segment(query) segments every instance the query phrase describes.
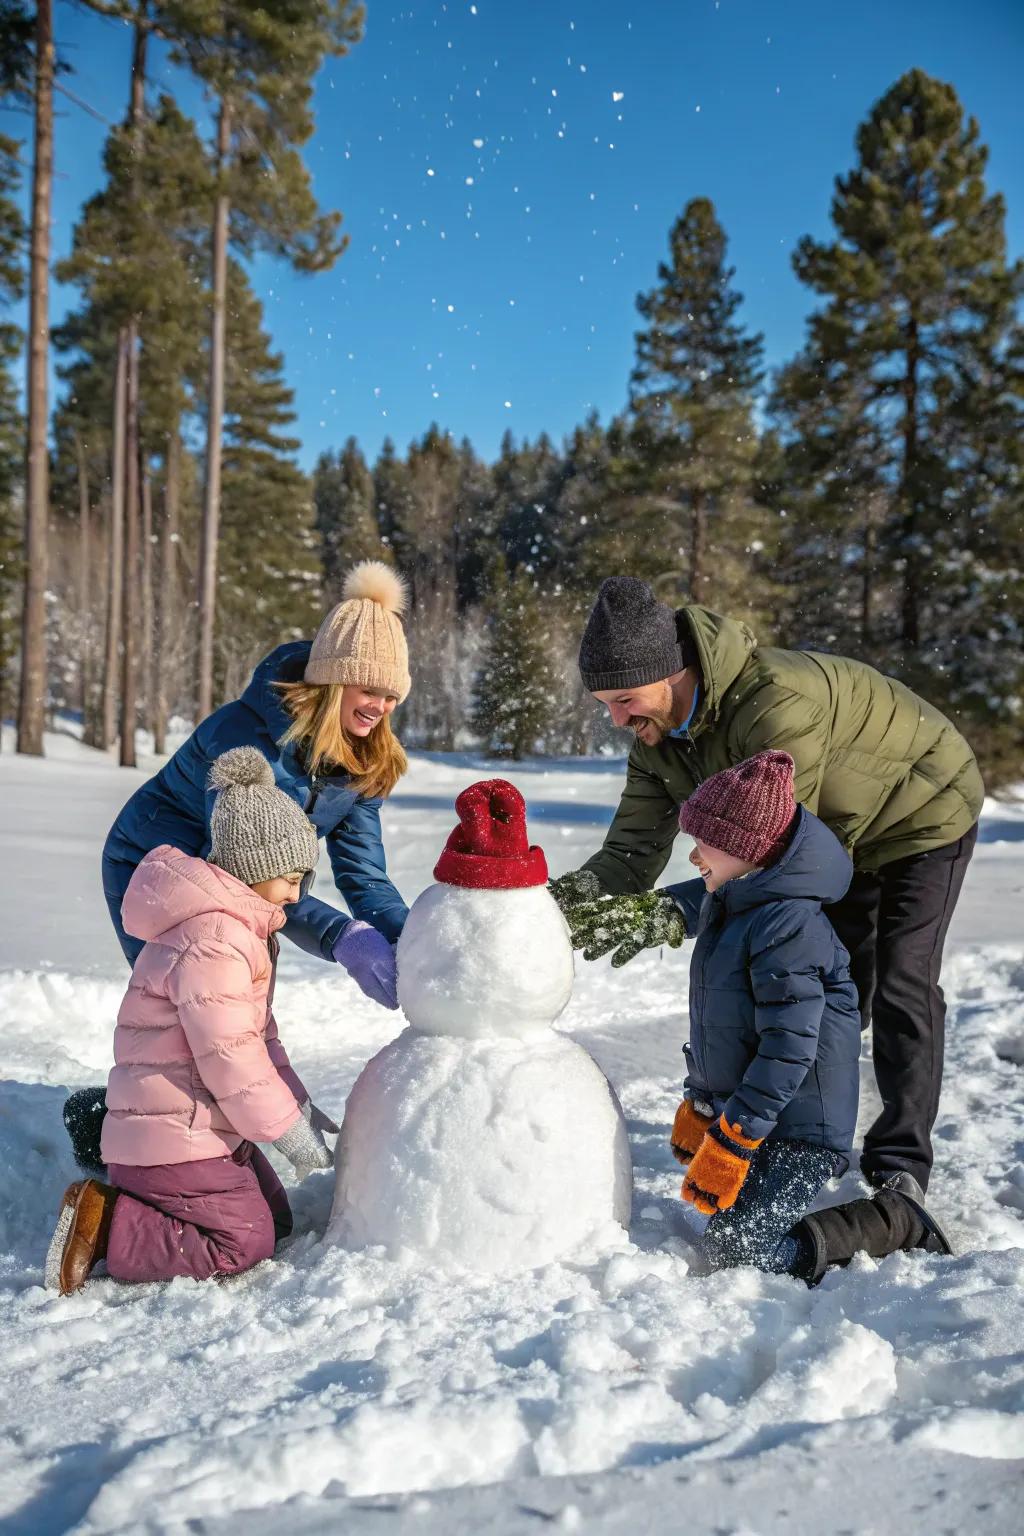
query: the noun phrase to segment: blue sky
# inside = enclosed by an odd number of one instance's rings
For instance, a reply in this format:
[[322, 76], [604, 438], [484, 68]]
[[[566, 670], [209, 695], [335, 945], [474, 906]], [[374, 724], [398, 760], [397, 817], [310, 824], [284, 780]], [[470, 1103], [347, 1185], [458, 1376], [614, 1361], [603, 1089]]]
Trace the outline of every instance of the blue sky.
[[[768, 363], [783, 362], [800, 344], [809, 299], [791, 273], [790, 254], [801, 234], [826, 235], [833, 178], [852, 164], [855, 127], [892, 81], [915, 64], [954, 84], [991, 150], [989, 183], [1007, 196], [1010, 252], [1024, 251], [1024, 91], [1024, 3], [1012, 0], [630, 0], [451, 0], [446, 4], [369, 0], [366, 39], [323, 71], [316, 90], [317, 131], [306, 152], [322, 204], [341, 209], [352, 244], [332, 273], [307, 278], [262, 258], [252, 273], [296, 397], [304, 465], [354, 433], [371, 455], [387, 433], [402, 447], [434, 419], [490, 457], [504, 433], [563, 436], [593, 408], [606, 419], [622, 406], [632, 359], [636, 293], [653, 283], [671, 223], [690, 197], [710, 195], [726, 229], [749, 328], [764, 331]], [[76, 73], [67, 84], [107, 120], [123, 115], [130, 45], [126, 31], [62, 2], [57, 7], [58, 43]], [[64, 99], [56, 142], [55, 253], [64, 254], [81, 201], [98, 183], [104, 124]], [[195, 86], [157, 57], [153, 76], [205, 121], [206, 109]], [[54, 287], [55, 321], [71, 296]], [[7, 129], [25, 135], [26, 120], [7, 116]]]

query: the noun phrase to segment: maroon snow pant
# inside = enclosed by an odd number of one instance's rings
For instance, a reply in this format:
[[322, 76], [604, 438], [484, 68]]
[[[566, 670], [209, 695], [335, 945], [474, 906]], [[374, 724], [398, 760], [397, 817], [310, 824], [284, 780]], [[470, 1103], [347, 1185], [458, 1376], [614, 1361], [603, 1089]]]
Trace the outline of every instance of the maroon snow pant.
[[290, 1234], [292, 1223], [286, 1192], [265, 1156], [251, 1143], [244, 1141], [232, 1155], [192, 1162], [144, 1167], [112, 1164], [108, 1168], [109, 1181], [122, 1192], [114, 1207], [107, 1253], [109, 1275], [120, 1281], [155, 1282], [180, 1276], [201, 1279], [238, 1274], [272, 1255], [276, 1240]]

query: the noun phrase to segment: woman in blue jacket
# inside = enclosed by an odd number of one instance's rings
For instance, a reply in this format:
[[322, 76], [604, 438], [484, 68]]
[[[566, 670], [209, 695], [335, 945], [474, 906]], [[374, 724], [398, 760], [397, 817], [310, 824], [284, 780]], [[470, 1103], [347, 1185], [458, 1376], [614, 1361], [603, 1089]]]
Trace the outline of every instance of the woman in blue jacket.
[[121, 947], [132, 964], [142, 945], [123, 931], [120, 907], [131, 875], [146, 853], [164, 843], [201, 858], [210, 850], [210, 815], [215, 794], [207, 787], [211, 763], [228, 749], [243, 745], [257, 746], [272, 766], [277, 786], [302, 806], [326, 844], [335, 884], [352, 916], [306, 892], [289, 909], [284, 934], [308, 952], [343, 965], [369, 997], [389, 1008], [397, 1008], [394, 948], [408, 910], [386, 872], [379, 808], [407, 766], [405, 754], [391, 731], [389, 715], [410, 691], [407, 644], [399, 616], [404, 606], [404, 582], [389, 566], [363, 561], [347, 577], [341, 602], [327, 615], [314, 641], [283, 643], [260, 663], [241, 698], [220, 708], [203, 721], [161, 770], [128, 800], [107, 836], [102, 863], [104, 892]]

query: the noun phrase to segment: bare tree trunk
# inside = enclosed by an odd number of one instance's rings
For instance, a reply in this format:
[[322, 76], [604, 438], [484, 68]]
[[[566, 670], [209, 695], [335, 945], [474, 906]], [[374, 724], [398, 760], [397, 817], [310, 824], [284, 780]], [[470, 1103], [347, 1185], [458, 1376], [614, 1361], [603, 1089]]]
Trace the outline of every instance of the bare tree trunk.
[[705, 578], [707, 527], [707, 517], [705, 500], [703, 491], [695, 490], [692, 494], [691, 552], [689, 580], [689, 600], [694, 603], [701, 604], [705, 601]]
[[206, 471], [200, 546], [199, 583], [199, 633], [197, 695], [197, 721], [204, 719], [213, 708], [213, 660], [222, 457], [222, 427], [224, 403], [227, 258], [229, 199], [225, 181], [231, 138], [232, 109], [228, 98], [221, 98], [217, 142], [217, 172], [219, 180], [212, 234], [213, 270], [213, 306], [210, 353]]
[[125, 439], [125, 406], [127, 363], [127, 334], [122, 330], [118, 338], [112, 437], [110, 517], [108, 542], [107, 606], [101, 724], [103, 750], [109, 748], [116, 734], [117, 687], [122, 598], [124, 527]]
[[80, 630], [79, 637], [79, 691], [82, 716], [83, 739], [89, 740], [89, 718], [92, 702], [91, 658], [92, 654], [91, 611], [91, 572], [92, 554], [90, 497], [86, 457], [80, 433], [76, 430], [74, 438], [77, 474], [80, 524], [78, 601]]
[[153, 726], [155, 753], [165, 753], [169, 707], [167, 695], [167, 663], [173, 616], [176, 605], [180, 482], [180, 429], [176, 427], [168, 437], [165, 467], [164, 516], [161, 538], [160, 571], [157, 610], [157, 628], [155, 648]]
[[141, 587], [141, 669], [144, 716], [147, 727], [153, 731], [155, 706], [154, 665], [154, 648], [153, 529], [152, 484], [147, 454], [142, 450], [139, 468], [142, 515]]
[[42, 756], [47, 682], [46, 609], [48, 542], [47, 370], [49, 337], [48, 287], [53, 166], [53, 98], [54, 54], [52, 0], [38, 0], [36, 24], [35, 129], [32, 206], [27, 397], [28, 416], [27, 431], [24, 557], [25, 565], [17, 751]]
[[[127, 767], [136, 767], [135, 737], [137, 721], [139, 593], [139, 496], [140, 474], [139, 377], [140, 358], [138, 320], [134, 317], [127, 328], [127, 360], [126, 389], [124, 547], [122, 612], [123, 623], [120, 740], [120, 765]], [[148, 0], [139, 0], [133, 40], [130, 99], [128, 122], [133, 134], [134, 171], [136, 179], [141, 148], [141, 131], [145, 109], [144, 96], [148, 29], [146, 23]]]
[[137, 328], [133, 321], [127, 329], [126, 411], [124, 502], [124, 555], [122, 571], [122, 619], [123, 623], [120, 730], [120, 766], [136, 767], [135, 741], [137, 706], [137, 634], [139, 619], [139, 511], [138, 370], [139, 361]]

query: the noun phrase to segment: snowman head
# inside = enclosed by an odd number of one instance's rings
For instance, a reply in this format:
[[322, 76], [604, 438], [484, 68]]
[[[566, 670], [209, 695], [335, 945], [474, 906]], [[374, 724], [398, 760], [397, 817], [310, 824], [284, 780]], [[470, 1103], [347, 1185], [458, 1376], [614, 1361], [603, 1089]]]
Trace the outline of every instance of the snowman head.
[[498, 779], [474, 783], [455, 801], [459, 820], [434, 871], [437, 882], [422, 893], [411, 909], [398, 946], [398, 997], [409, 1023], [422, 1032], [466, 1037], [523, 1038], [548, 1028], [568, 1003], [573, 981], [572, 949], [566, 922], [547, 889], [547, 866], [542, 849], [528, 845], [524, 799], [509, 782]]

